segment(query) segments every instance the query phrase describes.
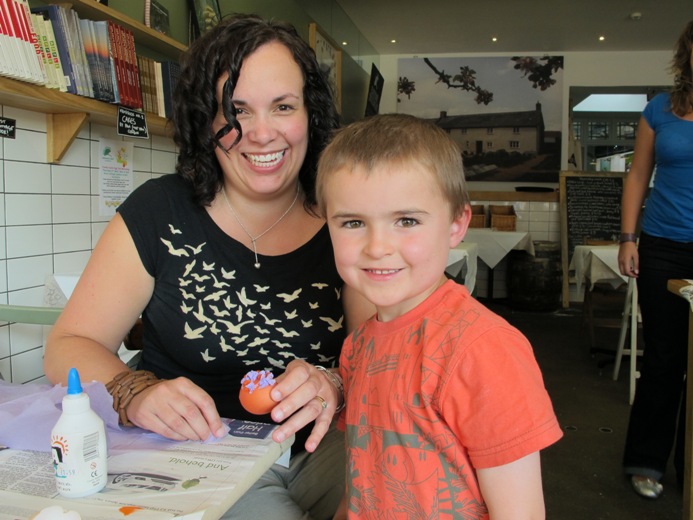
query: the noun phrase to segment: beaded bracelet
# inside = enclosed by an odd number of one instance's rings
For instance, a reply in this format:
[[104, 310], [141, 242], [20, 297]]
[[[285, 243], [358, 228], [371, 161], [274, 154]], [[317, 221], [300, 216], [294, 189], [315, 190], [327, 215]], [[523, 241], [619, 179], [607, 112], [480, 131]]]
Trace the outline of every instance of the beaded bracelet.
[[113, 408], [118, 414], [120, 423], [124, 426], [135, 426], [127, 417], [126, 409], [133, 398], [147, 388], [161, 382], [151, 371], [141, 370], [133, 371], [127, 370], [116, 375], [106, 386], [107, 391], [113, 396]]
[[345, 405], [344, 391], [344, 387], [343, 382], [341, 376], [337, 373], [330, 370], [322, 366], [315, 365], [315, 368], [320, 371], [325, 373], [332, 384], [337, 388], [339, 396], [339, 401], [334, 413], [337, 413], [344, 409]]

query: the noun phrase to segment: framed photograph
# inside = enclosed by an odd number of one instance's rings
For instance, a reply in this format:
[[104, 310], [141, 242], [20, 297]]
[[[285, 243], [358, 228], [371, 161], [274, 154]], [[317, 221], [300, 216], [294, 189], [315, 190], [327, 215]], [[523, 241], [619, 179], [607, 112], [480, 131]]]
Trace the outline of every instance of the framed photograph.
[[191, 18], [193, 33], [195, 38], [203, 34], [216, 25], [221, 18], [221, 15], [218, 0], [188, 0], [191, 11]]
[[315, 51], [318, 62], [323, 73], [326, 77], [333, 91], [337, 111], [341, 113], [341, 62], [342, 52], [339, 46], [314, 22], [309, 25], [309, 45]]
[[157, 0], [145, 0], [145, 8], [144, 21], [146, 26], [151, 28], [166, 35], [170, 34], [169, 14], [168, 10]]
[[369, 85], [366, 108], [365, 111], [365, 117], [367, 117], [378, 114], [380, 101], [381, 100], [384, 82], [384, 78], [374, 63], [373, 65], [372, 63]]

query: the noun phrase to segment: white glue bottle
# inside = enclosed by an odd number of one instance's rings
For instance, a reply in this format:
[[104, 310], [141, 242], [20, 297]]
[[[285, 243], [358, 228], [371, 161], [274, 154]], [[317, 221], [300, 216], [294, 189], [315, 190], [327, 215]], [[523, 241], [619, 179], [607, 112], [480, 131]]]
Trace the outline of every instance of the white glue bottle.
[[103, 420], [91, 409], [89, 397], [82, 389], [78, 372], [74, 367], [69, 371], [67, 394], [62, 401], [62, 413], [51, 433], [51, 448], [55, 473], [57, 491], [64, 497], [73, 498], [83, 497], [97, 492], [105, 486], [107, 479], [107, 450], [105, 430]]

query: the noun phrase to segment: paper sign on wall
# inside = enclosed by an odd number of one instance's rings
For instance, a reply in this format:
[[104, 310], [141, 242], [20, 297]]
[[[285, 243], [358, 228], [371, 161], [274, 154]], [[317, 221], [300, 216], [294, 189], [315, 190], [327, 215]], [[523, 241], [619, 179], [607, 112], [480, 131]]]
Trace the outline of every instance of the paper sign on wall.
[[104, 139], [100, 139], [99, 144], [99, 216], [113, 216], [117, 208], [133, 190], [133, 143]]

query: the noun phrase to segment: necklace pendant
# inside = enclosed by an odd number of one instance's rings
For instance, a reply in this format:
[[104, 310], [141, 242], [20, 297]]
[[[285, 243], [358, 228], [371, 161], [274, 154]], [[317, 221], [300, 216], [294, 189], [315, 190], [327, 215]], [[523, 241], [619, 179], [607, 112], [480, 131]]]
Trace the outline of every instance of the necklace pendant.
[[260, 269], [261, 265], [259, 262], [256, 262], [255, 261], [254, 266], [256, 269]]

